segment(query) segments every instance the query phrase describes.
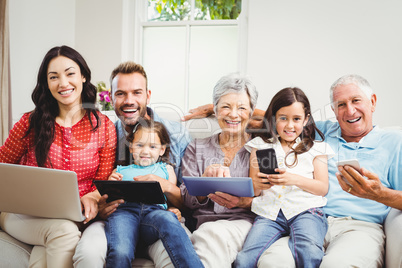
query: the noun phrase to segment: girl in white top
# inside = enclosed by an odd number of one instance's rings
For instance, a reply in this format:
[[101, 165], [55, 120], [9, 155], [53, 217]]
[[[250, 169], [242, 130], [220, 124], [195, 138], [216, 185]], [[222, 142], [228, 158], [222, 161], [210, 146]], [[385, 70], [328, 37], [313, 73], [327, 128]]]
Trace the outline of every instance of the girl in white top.
[[[327, 230], [327, 220], [322, 208], [326, 203], [325, 196], [328, 190], [327, 158], [333, 155], [333, 151], [326, 143], [315, 141], [316, 132], [320, 135], [323, 141], [324, 135], [317, 129], [311, 114], [309, 100], [300, 88], [286, 88], [279, 91], [273, 98], [264, 116], [263, 132], [257, 137], [247, 143], [245, 147], [251, 151], [250, 160], [250, 174], [252, 178], [256, 197], [254, 198], [251, 209], [258, 215], [255, 219], [253, 226], [248, 235], [242, 250], [237, 256], [235, 267], [257, 267], [259, 258], [265, 250], [277, 240], [284, 236], [290, 236], [289, 243], [297, 267], [319, 267], [324, 254], [323, 247], [324, 238]], [[256, 155], [258, 149], [274, 148], [277, 156], [279, 174], [265, 174], [260, 172]]]

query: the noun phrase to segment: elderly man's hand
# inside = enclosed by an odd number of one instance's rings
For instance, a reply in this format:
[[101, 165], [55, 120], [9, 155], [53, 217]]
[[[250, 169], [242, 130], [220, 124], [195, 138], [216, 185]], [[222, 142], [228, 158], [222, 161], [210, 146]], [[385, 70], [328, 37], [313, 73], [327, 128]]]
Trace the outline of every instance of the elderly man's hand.
[[352, 167], [348, 166], [339, 166], [338, 168], [339, 172], [336, 173], [337, 178], [342, 189], [347, 192], [358, 197], [374, 200], [378, 200], [382, 195], [385, 186], [383, 186], [377, 174], [371, 172], [363, 168], [360, 169], [360, 172]]

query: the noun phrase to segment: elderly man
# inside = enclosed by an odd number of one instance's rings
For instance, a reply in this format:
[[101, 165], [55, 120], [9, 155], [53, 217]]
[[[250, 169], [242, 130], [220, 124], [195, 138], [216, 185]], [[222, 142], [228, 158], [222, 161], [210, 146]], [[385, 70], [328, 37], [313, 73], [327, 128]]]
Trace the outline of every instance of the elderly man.
[[[402, 210], [402, 133], [398, 131], [387, 131], [373, 125], [372, 116], [376, 106], [377, 98], [366, 79], [356, 75], [347, 75], [340, 78], [331, 86], [330, 95], [333, 110], [336, 116], [337, 122], [318, 122], [317, 126], [325, 134], [325, 141], [331, 145], [332, 149], [336, 152], [336, 156], [328, 162], [329, 178], [329, 191], [327, 195], [328, 202], [324, 209], [328, 217], [329, 228], [324, 243], [326, 251], [320, 267], [382, 267], [384, 262], [383, 258], [385, 239], [383, 228], [383, 224], [391, 207]], [[286, 267], [294, 267], [289, 250], [283, 246], [278, 246], [260, 258], [259, 266], [264, 267], [269, 267], [268, 263], [272, 263], [278, 253], [288, 255], [285, 259], [289, 262]], [[350, 166], [337, 166], [338, 161], [352, 159], [358, 160], [362, 168], [356, 169]], [[390, 248], [386, 250], [394, 250]]]
[[[146, 106], [150, 103], [151, 93], [147, 86], [147, 76], [144, 68], [140, 65], [133, 62], [125, 62], [116, 67], [111, 74], [111, 97], [115, 112], [120, 120], [116, 120], [117, 144], [116, 163], [122, 165], [127, 165], [132, 164], [132, 158], [130, 155], [126, 140], [126, 135], [135, 130], [136, 126], [142, 118], [151, 119], [163, 123], [168, 130], [171, 141], [171, 147], [170, 162], [174, 163], [176, 176], [181, 180], [180, 167], [181, 159], [187, 146], [190, 141], [190, 137], [188, 132], [180, 123], [167, 120], [160, 117], [150, 108]], [[104, 230], [104, 221], [98, 221], [91, 224], [84, 232], [78, 245], [73, 259], [75, 267], [103, 267], [105, 262], [107, 242]], [[135, 179], [139, 180], [159, 181], [160, 185], [170, 204], [176, 207], [181, 207], [182, 203], [180, 189], [166, 180], [152, 174]], [[106, 204], [106, 196], [102, 196], [99, 202], [99, 216], [104, 219], [116, 210], [119, 204], [123, 203], [123, 200], [116, 200]], [[162, 260], [159, 251], [164, 251], [163, 243], [159, 240], [149, 248], [150, 254], [153, 259], [159, 258], [158, 265], [162, 266], [161, 262], [165, 261], [170, 262], [169, 256], [164, 254]], [[180, 210], [171, 207], [172, 212], [176, 213], [179, 219], [181, 218]]]
[[[317, 122], [317, 126], [325, 134], [325, 140], [337, 155], [328, 161], [329, 181], [328, 204], [323, 208], [328, 217], [329, 228], [324, 243], [326, 252], [320, 267], [382, 267], [384, 263], [384, 254], [385, 236], [383, 230], [384, 221], [391, 208], [402, 209], [402, 133], [398, 131], [384, 130], [377, 126], [373, 126], [372, 117], [376, 107], [377, 98], [366, 79], [357, 75], [347, 75], [340, 78], [331, 86], [330, 95], [333, 110], [336, 116], [337, 122]], [[258, 263], [258, 267], [295, 267], [294, 261], [288, 246], [287, 238], [282, 238], [272, 245], [261, 257]], [[387, 251], [396, 251], [395, 258], [387, 260], [387, 267], [401, 267], [401, 246], [402, 241], [398, 241], [400, 246], [387, 248]], [[350, 166], [337, 166], [337, 161], [357, 158], [362, 168], [356, 169]], [[193, 114], [184, 119], [198, 117], [209, 111], [208, 106], [204, 106], [199, 109], [193, 110]], [[402, 221], [402, 213], [396, 210], [392, 212], [397, 214], [399, 225]], [[246, 201], [240, 199], [242, 207]], [[232, 198], [234, 204], [240, 201]]]

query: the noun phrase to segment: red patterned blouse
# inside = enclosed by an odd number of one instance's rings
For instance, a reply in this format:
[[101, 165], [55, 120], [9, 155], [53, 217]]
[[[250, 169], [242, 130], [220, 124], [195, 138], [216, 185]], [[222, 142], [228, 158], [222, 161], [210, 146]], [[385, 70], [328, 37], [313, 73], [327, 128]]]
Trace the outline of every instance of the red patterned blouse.
[[[54, 141], [50, 148], [47, 161], [45, 167], [57, 169], [74, 171], [77, 175], [80, 197], [97, 189], [92, 180], [106, 180], [114, 168], [116, 148], [116, 132], [114, 124], [104, 115], [98, 112], [101, 122], [99, 127], [96, 131], [92, 131], [92, 127], [87, 115], [72, 127], [64, 128], [55, 122], [55, 134]], [[8, 137], [3, 146], [0, 147], [0, 162], [7, 163], [16, 163], [31, 166], [37, 166], [34, 148], [32, 131], [25, 139], [24, 137], [29, 125], [29, 119], [30, 113], [26, 113], [22, 117], [14, 126], [10, 132]], [[92, 117], [92, 122], [97, 122], [93, 114]]]

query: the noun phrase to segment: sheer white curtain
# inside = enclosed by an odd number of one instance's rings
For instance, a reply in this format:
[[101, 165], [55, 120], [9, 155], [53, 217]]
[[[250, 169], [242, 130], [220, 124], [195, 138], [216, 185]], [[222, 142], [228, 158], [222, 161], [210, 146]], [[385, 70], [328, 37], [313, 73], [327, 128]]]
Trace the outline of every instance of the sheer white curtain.
[[0, 0], [0, 145], [2, 145], [7, 137], [9, 130], [11, 126], [11, 104], [10, 97], [11, 99], [10, 84], [10, 75], [9, 52], [9, 36], [8, 15], [8, 11], [7, 0]]

